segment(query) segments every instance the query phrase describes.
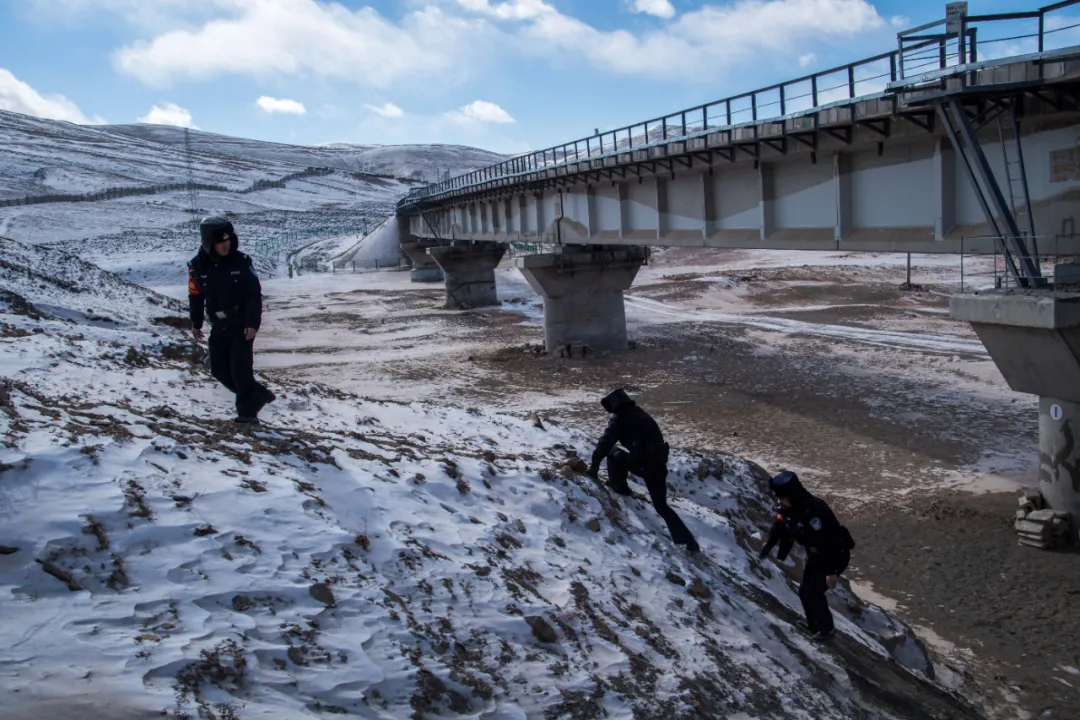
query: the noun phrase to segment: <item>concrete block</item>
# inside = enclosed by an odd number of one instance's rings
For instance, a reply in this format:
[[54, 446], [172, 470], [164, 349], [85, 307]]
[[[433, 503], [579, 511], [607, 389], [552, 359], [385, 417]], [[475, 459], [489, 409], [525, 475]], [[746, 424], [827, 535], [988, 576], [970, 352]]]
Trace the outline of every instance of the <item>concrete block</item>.
[[1044, 509], [1045, 503], [1040, 490], [1036, 487], [1023, 488], [1023, 495], [1021, 499], [1021, 503], [1029, 503], [1034, 506], [1035, 510]]
[[1069, 513], [1051, 509], [1044, 509], [1035, 511], [1029, 514], [1027, 518], [1031, 522], [1046, 523], [1055, 520], [1069, 520]]
[[995, 291], [970, 294], [955, 295], [950, 298], [950, 314], [952, 318], [973, 323], [1014, 326], [1028, 328], [1056, 329], [1080, 326], [1080, 293], [1062, 294], [1048, 290], [1025, 293], [1010, 293], [1003, 291]]
[[1020, 520], [1015, 523], [1015, 528], [1019, 534], [1034, 536], [1046, 537], [1050, 535], [1050, 530], [1049, 526], [1041, 523], [1028, 521], [1030, 520]]

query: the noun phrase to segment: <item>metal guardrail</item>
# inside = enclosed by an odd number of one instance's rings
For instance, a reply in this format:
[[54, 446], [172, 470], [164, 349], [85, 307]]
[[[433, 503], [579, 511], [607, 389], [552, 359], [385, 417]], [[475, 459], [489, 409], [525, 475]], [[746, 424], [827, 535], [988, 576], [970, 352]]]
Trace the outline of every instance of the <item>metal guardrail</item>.
[[[1073, 271], [1070, 266], [1064, 272], [1058, 269], [1059, 264], [1069, 266], [1080, 261], [1080, 253], [1076, 253], [1078, 235], [1050, 235], [1032, 238], [1024, 237], [1036, 249], [1038, 266], [1042, 268], [1049, 283], [1041, 289], [1019, 284], [1014, 276], [1009, 272], [1004, 254], [1000, 252], [1001, 238], [990, 236], [967, 237], [961, 238], [960, 267], [961, 292], [977, 292], [990, 290], [1021, 294], [1045, 294], [1047, 286], [1055, 296], [1065, 293], [1080, 294], [1080, 265]], [[993, 252], [975, 251], [966, 248], [984, 248], [992, 244], [994, 248]]]
[[[921, 82], [926, 73], [980, 61], [978, 55], [1003, 57], [1013, 55], [1015, 43], [1027, 41], [1033, 52], [1043, 53], [1053, 48], [1055, 39], [1070, 40], [1064, 32], [1080, 27], [1080, 18], [1065, 15], [1059, 11], [1080, 4], [1080, 0], [1065, 0], [1035, 10], [1013, 13], [966, 16], [959, 33], [919, 34], [947, 23], [944, 19], [899, 33], [896, 50], [656, 118], [523, 155], [442, 182], [411, 190], [396, 206], [400, 210], [431, 196], [468, 188], [498, 179], [511, 178], [584, 160], [599, 159], [626, 152], [645, 149], [675, 140], [688, 140], [715, 132], [751, 126], [883, 96], [887, 88], [912, 77]], [[980, 27], [995, 28], [1006, 21], [1010, 28], [1000, 37], [978, 32]], [[1024, 21], [1033, 21], [1033, 27], [1019, 28]]]

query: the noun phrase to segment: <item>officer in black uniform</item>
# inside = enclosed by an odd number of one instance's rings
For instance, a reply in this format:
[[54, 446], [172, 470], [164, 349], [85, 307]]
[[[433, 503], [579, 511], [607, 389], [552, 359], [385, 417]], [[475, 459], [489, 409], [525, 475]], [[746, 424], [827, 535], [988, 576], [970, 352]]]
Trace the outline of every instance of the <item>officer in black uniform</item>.
[[261, 285], [249, 256], [238, 251], [238, 238], [231, 222], [223, 216], [209, 216], [200, 224], [201, 248], [188, 265], [189, 313], [196, 341], [201, 339], [205, 311], [210, 320], [209, 354], [211, 374], [223, 385], [236, 395], [236, 423], [257, 424], [259, 410], [275, 399], [275, 395], [253, 377], [253, 342], [260, 327], [262, 307]]
[[835, 588], [840, 574], [845, 570], [850, 560], [850, 553], [855, 544], [847, 528], [841, 525], [825, 501], [809, 493], [803, 486], [794, 472], [784, 471], [772, 478], [769, 485], [779, 501], [778, 512], [767, 542], [758, 555], [764, 559], [779, 542], [778, 559], [784, 561], [796, 541], [806, 549], [807, 557], [799, 590], [808, 629], [817, 641], [827, 640], [834, 633], [834, 620], [825, 595], [827, 589]]
[[[633, 495], [627, 484], [627, 477], [631, 473], [643, 479], [649, 492], [654, 508], [667, 523], [673, 542], [678, 545], [686, 544], [688, 552], [697, 553], [699, 546], [692, 534], [666, 500], [666, 484], [669, 449], [655, 420], [632, 400], [623, 389], [619, 387], [602, 399], [601, 404], [612, 416], [592, 455], [589, 477], [597, 479], [601, 462], [607, 457], [609, 481], [605, 484], [615, 492], [626, 496]], [[623, 445], [625, 449], [617, 447], [617, 443]]]

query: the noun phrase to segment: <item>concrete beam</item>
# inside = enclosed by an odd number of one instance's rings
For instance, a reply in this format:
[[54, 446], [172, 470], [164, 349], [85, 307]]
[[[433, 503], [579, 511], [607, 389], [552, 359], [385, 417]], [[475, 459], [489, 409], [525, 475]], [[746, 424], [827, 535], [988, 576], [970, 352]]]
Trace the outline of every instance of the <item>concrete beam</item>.
[[717, 229], [717, 211], [713, 176], [711, 170], [701, 174], [703, 201], [703, 211], [702, 244], [707, 246], [709, 238]]
[[834, 237], [837, 247], [850, 235], [853, 228], [853, 222], [850, 160], [843, 154], [836, 151], [833, 155], [834, 178], [836, 202], [836, 223], [834, 233]]
[[760, 200], [758, 206], [761, 243], [765, 243], [775, 230], [775, 217], [773, 205], [774, 195], [772, 184], [772, 166], [762, 162], [758, 164], [758, 184]]
[[475, 243], [427, 248], [427, 254], [440, 268], [445, 277], [446, 296], [445, 305], [446, 309], [461, 309], [499, 304], [496, 289], [495, 270], [507, 249], [506, 243]]
[[574, 251], [517, 258], [514, 262], [529, 283], [544, 299], [545, 331], [545, 347], [550, 354], [580, 344], [586, 346], [593, 352], [618, 351], [627, 349], [627, 335], [623, 292], [630, 287], [645, 258], [644, 249], [639, 247], [622, 247], [615, 249]]
[[936, 202], [936, 210], [934, 222], [934, 241], [941, 242], [947, 238], [956, 225], [956, 187], [955, 154], [948, 141], [942, 138], [938, 138], [935, 145], [935, 149], [933, 158], [934, 198]]

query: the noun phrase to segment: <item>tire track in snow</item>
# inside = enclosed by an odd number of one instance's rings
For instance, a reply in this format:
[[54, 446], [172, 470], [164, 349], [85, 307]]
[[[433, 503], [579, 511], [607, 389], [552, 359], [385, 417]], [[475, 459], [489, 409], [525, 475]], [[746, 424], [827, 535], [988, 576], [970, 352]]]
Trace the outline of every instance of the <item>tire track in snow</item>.
[[749, 315], [740, 315], [704, 310], [693, 310], [671, 306], [655, 300], [627, 296], [624, 301], [630, 306], [642, 311], [692, 321], [746, 326], [773, 332], [811, 335], [886, 347], [915, 349], [924, 351], [953, 354], [987, 355], [986, 349], [979, 340], [969, 340], [954, 336], [931, 333], [914, 333], [814, 323], [783, 318]]

